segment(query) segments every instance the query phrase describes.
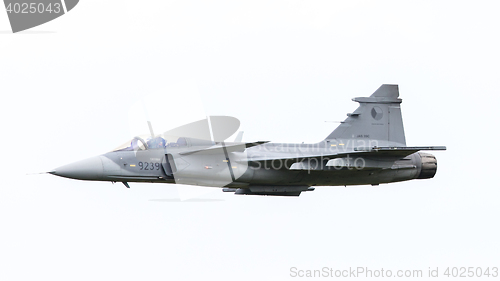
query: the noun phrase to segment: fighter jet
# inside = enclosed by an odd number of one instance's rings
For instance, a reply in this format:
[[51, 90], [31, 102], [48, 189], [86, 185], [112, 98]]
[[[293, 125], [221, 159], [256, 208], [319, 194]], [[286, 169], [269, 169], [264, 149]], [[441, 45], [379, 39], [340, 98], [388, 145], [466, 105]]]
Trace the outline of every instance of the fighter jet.
[[347, 114], [347, 118], [330, 134], [320, 142], [312, 144], [274, 143], [266, 141], [241, 142], [241, 132], [235, 141], [228, 143], [227, 138], [237, 132], [240, 124], [237, 118], [226, 116], [210, 116], [205, 119], [182, 126], [159, 135], [155, 135], [150, 122], [150, 134], [143, 136], [137, 136], [111, 152], [57, 168], [48, 173], [55, 175], [78, 180], [120, 182], [130, 189], [129, 182], [144, 182], [194, 185], [220, 188], [225, 192], [248, 195], [298, 196], [303, 192], [312, 191], [319, 186], [376, 185], [418, 179], [432, 179], [437, 171], [437, 158], [431, 154], [419, 152], [425, 150], [446, 150], [446, 146], [406, 146], [405, 136], [401, 111], [398, 85], [383, 84], [369, 97], [360, 97], [352, 99], [360, 105], [354, 112]]

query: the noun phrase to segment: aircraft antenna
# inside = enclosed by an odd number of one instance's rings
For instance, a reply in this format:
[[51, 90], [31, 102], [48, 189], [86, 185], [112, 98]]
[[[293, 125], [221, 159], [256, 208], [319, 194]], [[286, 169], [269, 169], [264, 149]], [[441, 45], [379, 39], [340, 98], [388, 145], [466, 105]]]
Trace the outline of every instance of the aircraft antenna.
[[152, 138], [153, 138], [155, 137], [152, 125], [150, 121], [147, 121], [150, 133]]

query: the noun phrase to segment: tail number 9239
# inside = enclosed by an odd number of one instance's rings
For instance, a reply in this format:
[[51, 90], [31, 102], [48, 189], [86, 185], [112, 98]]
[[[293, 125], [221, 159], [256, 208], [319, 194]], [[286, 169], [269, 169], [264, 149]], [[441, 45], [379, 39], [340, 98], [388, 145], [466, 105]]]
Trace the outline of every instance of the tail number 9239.
[[138, 165], [141, 171], [142, 170], [159, 170], [160, 166], [160, 163], [146, 162], [139, 162]]

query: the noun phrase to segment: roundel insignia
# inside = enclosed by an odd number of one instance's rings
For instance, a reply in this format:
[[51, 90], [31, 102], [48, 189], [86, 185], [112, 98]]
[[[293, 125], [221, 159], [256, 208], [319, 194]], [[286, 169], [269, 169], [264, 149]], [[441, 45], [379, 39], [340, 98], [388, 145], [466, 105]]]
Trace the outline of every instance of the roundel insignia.
[[374, 106], [371, 111], [371, 113], [372, 117], [376, 120], [378, 120], [382, 119], [383, 115], [383, 112], [381, 108], [377, 106]]

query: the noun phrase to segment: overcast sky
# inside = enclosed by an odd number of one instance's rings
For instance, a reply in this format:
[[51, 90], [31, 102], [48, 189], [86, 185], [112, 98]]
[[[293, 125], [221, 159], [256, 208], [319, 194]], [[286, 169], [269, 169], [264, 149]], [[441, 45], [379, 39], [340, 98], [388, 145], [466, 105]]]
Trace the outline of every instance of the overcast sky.
[[[309, 269], [363, 267], [399, 270], [455, 267], [500, 267], [499, 189], [496, 175], [500, 63], [499, 8], [497, 1], [173, 1], [83, 0], [66, 15], [25, 32], [11, 34], [7, 13], [0, 12], [0, 76], [2, 145], [5, 155], [1, 164], [0, 205], [0, 280], [291, 280], [289, 268]], [[439, 167], [435, 178], [377, 186], [320, 187], [297, 198], [238, 196], [209, 187], [198, 201], [179, 201], [179, 190], [173, 185], [131, 183], [131, 190], [120, 184], [71, 180], [47, 175], [29, 175], [110, 151], [135, 134], [134, 120], [144, 118], [144, 112], [134, 106], [141, 98], [152, 102], [158, 130], [166, 130], [181, 119], [209, 115], [231, 115], [240, 119], [245, 141], [314, 142], [323, 140], [357, 105], [350, 98], [369, 96], [383, 83], [399, 83], [407, 145], [447, 145], [448, 151], [435, 153]]]

